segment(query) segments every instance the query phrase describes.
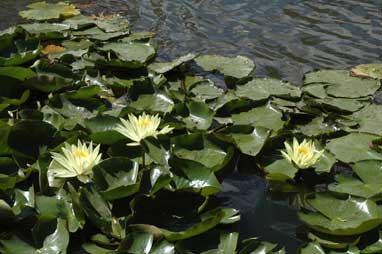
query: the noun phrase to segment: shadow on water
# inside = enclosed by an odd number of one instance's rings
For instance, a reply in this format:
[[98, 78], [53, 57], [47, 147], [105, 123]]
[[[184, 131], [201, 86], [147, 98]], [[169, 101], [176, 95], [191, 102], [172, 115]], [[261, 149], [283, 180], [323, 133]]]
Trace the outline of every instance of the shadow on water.
[[[359, 1], [355, 0], [319, 0], [315, 1], [301, 0], [240, 0], [115, 0], [72, 0], [72, 2], [81, 4], [85, 12], [95, 13], [99, 12], [110, 13], [118, 12], [130, 19], [133, 30], [148, 30], [156, 32], [160, 47], [159, 58], [168, 59], [190, 52], [207, 53], [214, 53], [226, 55], [245, 55], [255, 60], [258, 75], [275, 77], [289, 80], [295, 83], [300, 83], [304, 72], [318, 68], [348, 68], [357, 64], [382, 61], [382, 1], [378, 0]], [[4, 28], [19, 21], [16, 13], [33, 0], [0, 0], [0, 28]]]
[[286, 202], [274, 201], [267, 198], [267, 189], [265, 180], [259, 176], [253, 175], [243, 175], [239, 173], [234, 173], [223, 180], [222, 187], [222, 192], [218, 194], [218, 198], [222, 201], [223, 205], [240, 210], [241, 218], [239, 225], [240, 235], [240, 240], [256, 236], [261, 240], [277, 243], [286, 247], [287, 253], [297, 253], [297, 249], [304, 243], [296, 238], [296, 230], [301, 224], [297, 217], [297, 210], [289, 206]]

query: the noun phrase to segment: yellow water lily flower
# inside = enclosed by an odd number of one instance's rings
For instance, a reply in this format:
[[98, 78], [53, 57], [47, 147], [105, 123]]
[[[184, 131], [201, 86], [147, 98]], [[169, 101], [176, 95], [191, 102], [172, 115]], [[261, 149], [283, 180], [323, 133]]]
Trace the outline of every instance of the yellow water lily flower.
[[93, 145], [91, 141], [88, 147], [87, 145], [79, 140], [77, 145], [65, 143], [61, 153], [52, 152], [52, 160], [49, 166], [48, 171], [48, 175], [59, 178], [80, 177], [78, 178], [89, 176], [92, 172], [93, 167], [101, 161], [101, 155], [103, 154], [99, 153], [100, 145], [99, 145], [93, 149]]
[[159, 131], [157, 130], [160, 124], [161, 119], [158, 115], [149, 115], [144, 113], [138, 117], [132, 114], [128, 114], [128, 120], [120, 119], [122, 123], [117, 126], [115, 130], [135, 142], [126, 144], [129, 146], [135, 146], [140, 145], [140, 142], [147, 137], [152, 136], [156, 138], [157, 135], [166, 134], [173, 130], [173, 128], [166, 126]]
[[285, 147], [287, 151], [281, 151], [283, 157], [291, 163], [295, 164], [298, 168], [303, 169], [309, 168], [310, 167], [317, 163], [319, 159], [324, 152], [324, 150], [318, 151], [315, 146], [314, 142], [312, 140], [308, 141], [305, 138], [301, 144], [300, 145], [296, 138], [294, 138], [293, 141], [293, 146], [286, 142], [284, 142]]

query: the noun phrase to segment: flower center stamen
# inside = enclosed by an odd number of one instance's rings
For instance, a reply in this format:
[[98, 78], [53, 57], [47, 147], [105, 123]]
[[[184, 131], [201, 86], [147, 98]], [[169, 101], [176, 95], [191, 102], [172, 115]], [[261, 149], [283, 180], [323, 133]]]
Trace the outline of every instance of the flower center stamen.
[[86, 151], [76, 150], [74, 153], [75, 156], [77, 157], [84, 158], [89, 156], [89, 153]]
[[145, 120], [142, 120], [142, 125], [146, 127], [151, 124], [151, 121], [147, 119], [143, 119]]
[[306, 147], [301, 147], [298, 149], [298, 153], [305, 155], [307, 155], [309, 153], [309, 149]]

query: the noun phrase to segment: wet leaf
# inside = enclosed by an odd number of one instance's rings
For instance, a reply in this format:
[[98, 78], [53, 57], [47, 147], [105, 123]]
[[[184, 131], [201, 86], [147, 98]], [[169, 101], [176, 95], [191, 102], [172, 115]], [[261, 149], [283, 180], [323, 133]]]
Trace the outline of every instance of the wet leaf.
[[380, 86], [376, 80], [368, 80], [362, 79], [355, 77], [351, 77], [349, 72], [344, 70], [321, 70], [323, 71], [312, 72], [305, 75], [305, 84], [316, 83], [327, 83], [332, 84], [326, 88], [327, 94], [335, 97], [350, 98], [356, 98], [363, 97], [374, 94]]
[[139, 166], [137, 163], [133, 162], [126, 158], [122, 157], [114, 157], [103, 161], [94, 167], [93, 172], [94, 171], [93, 180], [98, 187], [102, 196], [107, 200], [113, 200], [123, 198], [132, 195], [138, 191], [140, 185], [138, 172]]
[[54, 4], [46, 3], [45, 1], [39, 2], [28, 5], [29, 10], [19, 12], [20, 16], [26, 19], [39, 20], [49, 20], [54, 19], [65, 18], [73, 16], [80, 14], [80, 11], [73, 5], [61, 2]]
[[377, 206], [373, 201], [355, 198], [349, 198], [345, 200], [338, 199], [327, 194], [315, 194], [315, 198], [311, 199], [307, 199], [309, 203], [317, 212], [299, 213], [300, 219], [309, 226], [318, 231], [321, 232], [333, 235], [353, 235], [365, 232], [381, 224], [382, 218]]
[[382, 154], [374, 151], [369, 147], [369, 142], [378, 137], [372, 135], [360, 133], [351, 133], [347, 135], [339, 138], [330, 140], [326, 147], [330, 152], [336, 156], [336, 159], [347, 163], [356, 162], [364, 160], [382, 160]]
[[270, 104], [265, 106], [254, 108], [249, 111], [237, 114], [233, 114], [232, 117], [233, 124], [238, 125], [250, 125], [258, 127], [262, 127], [270, 129], [277, 132], [278, 130], [282, 129], [285, 123], [282, 119], [282, 113], [275, 107]]
[[379, 180], [382, 176], [382, 162], [380, 161], [368, 160], [370, 161], [364, 161], [358, 162], [353, 166], [353, 170], [359, 178], [343, 175], [336, 175], [336, 183], [329, 184], [329, 190], [340, 193], [352, 194], [350, 195], [355, 196], [366, 198], [370, 198], [374, 200], [380, 200], [382, 197], [382, 188], [380, 187]]
[[363, 77], [369, 78], [382, 79], [382, 64], [362, 64], [354, 67], [351, 71], [354, 76]]
[[242, 79], [248, 77], [252, 72], [255, 68], [255, 65], [252, 60], [248, 59], [249, 58], [242, 56], [232, 57], [227, 57], [215, 55], [205, 55], [195, 58], [196, 63], [200, 66], [206, 71], [217, 71], [223, 74], [228, 77], [231, 77], [237, 79]]
[[162, 74], [163, 74], [170, 71], [186, 62], [193, 60], [196, 56], [196, 55], [190, 53], [190, 54], [185, 55], [174, 60], [170, 62], [157, 62], [150, 65], [149, 64], [149, 69], [157, 73]]
[[360, 126], [358, 130], [358, 131], [372, 134], [381, 135], [382, 135], [382, 125], [380, 124], [382, 121], [382, 105], [374, 105], [372, 104], [367, 106], [359, 111], [354, 113], [353, 115], [353, 119], [357, 122], [358, 122]]

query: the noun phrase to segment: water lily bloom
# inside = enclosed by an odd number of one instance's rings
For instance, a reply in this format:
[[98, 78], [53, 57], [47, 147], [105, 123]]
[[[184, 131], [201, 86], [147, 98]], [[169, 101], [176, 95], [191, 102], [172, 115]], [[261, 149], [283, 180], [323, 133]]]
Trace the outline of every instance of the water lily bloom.
[[312, 140], [308, 141], [305, 138], [301, 144], [300, 145], [296, 138], [294, 138], [293, 141], [293, 146], [286, 142], [284, 144], [286, 149], [286, 153], [285, 151], [281, 151], [283, 157], [291, 163], [295, 164], [298, 168], [303, 169], [309, 168], [310, 167], [317, 163], [319, 159], [324, 152], [324, 150], [320, 151], [316, 150], [314, 142]]
[[158, 128], [160, 124], [161, 118], [157, 115], [152, 116], [144, 113], [138, 117], [132, 114], [128, 114], [128, 120], [120, 119], [122, 123], [117, 126], [115, 130], [135, 142], [126, 144], [129, 146], [133, 146], [140, 145], [140, 142], [147, 137], [152, 136], [156, 138], [157, 135], [166, 134], [173, 130], [173, 128], [166, 126], [159, 131], [158, 132]]
[[100, 145], [99, 145], [93, 149], [93, 145], [91, 141], [89, 146], [79, 140], [77, 145], [65, 143], [61, 153], [52, 152], [52, 161], [49, 166], [48, 175], [55, 177], [62, 178], [79, 177], [80, 180], [83, 179], [92, 174], [92, 170], [94, 166], [100, 162], [102, 154], [99, 153]]

